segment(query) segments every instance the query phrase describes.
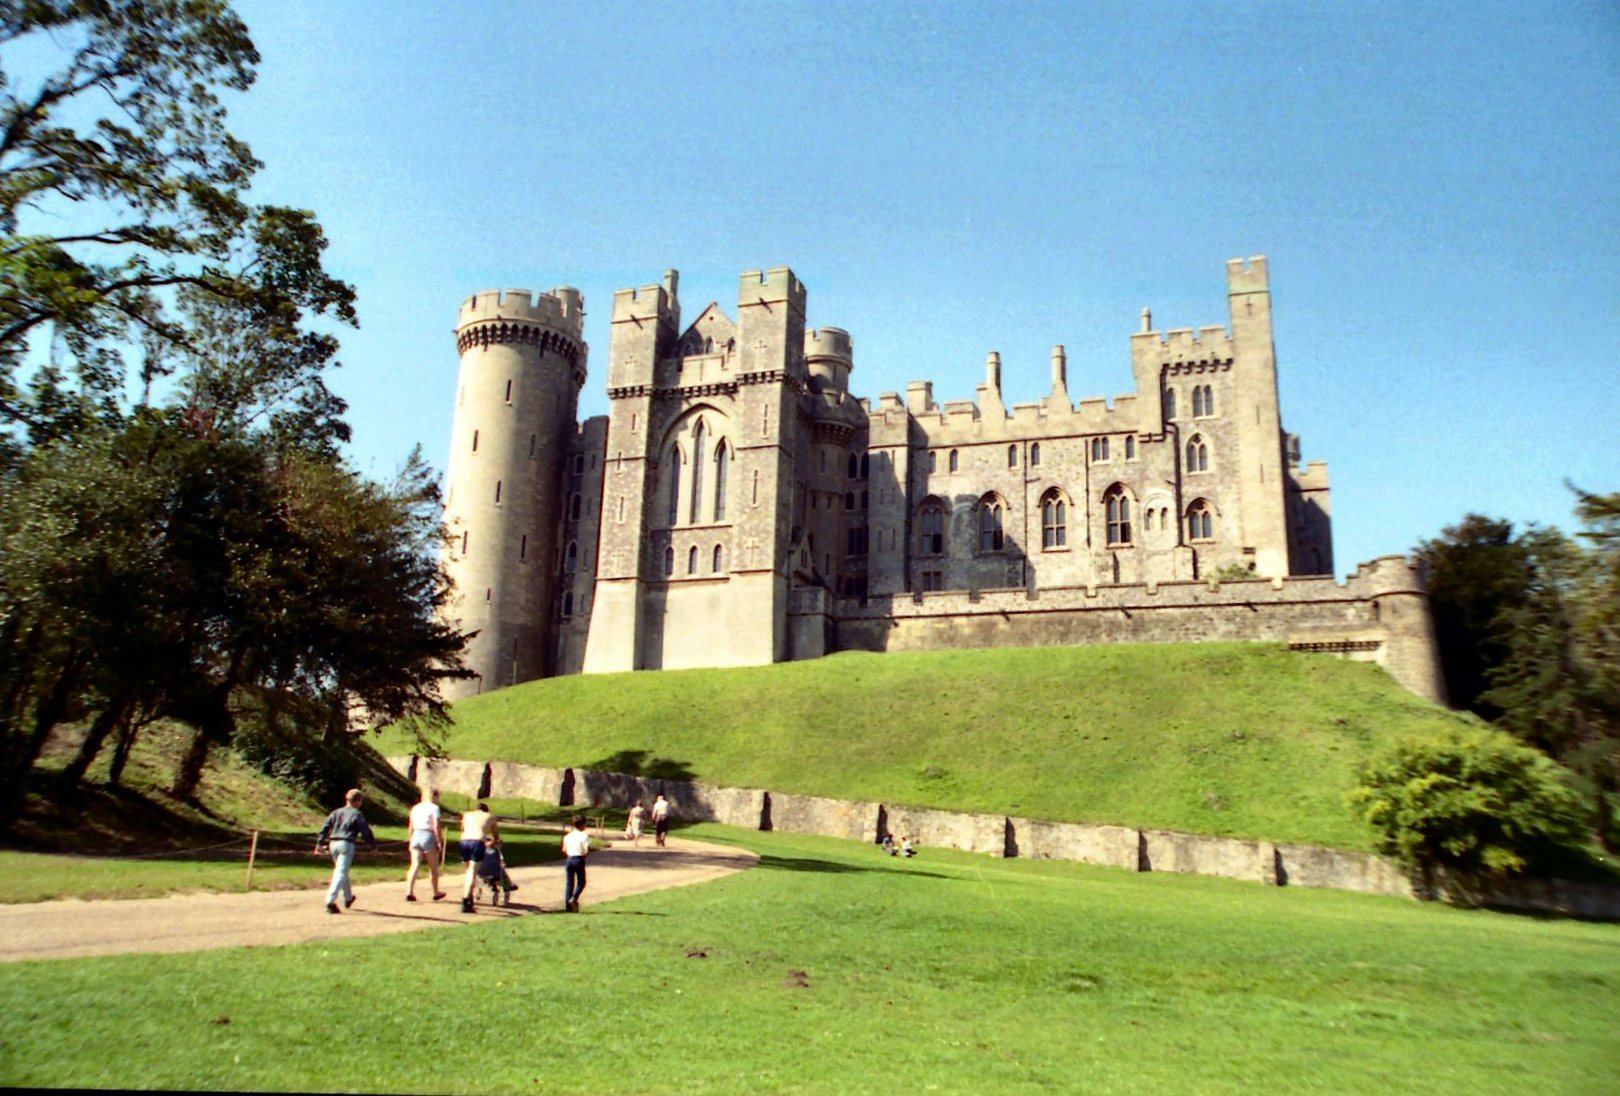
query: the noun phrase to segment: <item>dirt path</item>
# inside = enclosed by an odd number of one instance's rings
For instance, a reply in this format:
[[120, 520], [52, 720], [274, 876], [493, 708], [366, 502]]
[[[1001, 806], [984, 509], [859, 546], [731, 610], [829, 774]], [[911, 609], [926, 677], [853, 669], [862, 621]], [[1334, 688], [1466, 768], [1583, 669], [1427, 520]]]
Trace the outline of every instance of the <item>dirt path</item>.
[[[512, 870], [519, 888], [510, 907], [480, 904], [473, 915], [460, 912], [460, 870], [443, 881], [451, 896], [433, 903], [426, 873], [419, 879], [416, 904], [404, 901], [402, 880], [355, 886], [356, 904], [342, 915], [333, 916], [324, 909], [324, 889], [233, 894], [177, 895], [139, 900], [65, 900], [0, 907], [0, 962], [144, 952], [177, 952], [232, 947], [275, 945], [413, 931], [561, 911], [564, 871], [559, 863]], [[616, 846], [591, 854], [583, 915], [602, 902], [659, 889], [708, 881], [752, 866], [758, 855], [748, 851], [671, 837], [668, 848]]]

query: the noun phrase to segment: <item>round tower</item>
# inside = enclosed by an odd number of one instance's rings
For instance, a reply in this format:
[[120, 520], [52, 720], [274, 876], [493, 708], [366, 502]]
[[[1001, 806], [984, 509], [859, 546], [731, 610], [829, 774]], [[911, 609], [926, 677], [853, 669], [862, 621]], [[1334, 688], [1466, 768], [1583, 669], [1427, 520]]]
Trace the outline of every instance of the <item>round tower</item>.
[[483, 291], [462, 302], [455, 332], [460, 359], [459, 383], [446, 476], [446, 523], [449, 533], [448, 568], [457, 588], [450, 614], [464, 631], [477, 631], [466, 650], [466, 664], [481, 676], [447, 686], [446, 694], [453, 699], [549, 675], [561, 554], [559, 539], [564, 502], [565, 455], [575, 424], [578, 393], [585, 380], [587, 349], [583, 341], [583, 298], [575, 288], [532, 294], [528, 290]]
[[828, 390], [847, 393], [849, 376], [853, 366], [852, 357], [853, 351], [852, 340], [848, 332], [840, 328], [829, 326], [805, 332], [805, 358], [811, 389], [817, 392]]

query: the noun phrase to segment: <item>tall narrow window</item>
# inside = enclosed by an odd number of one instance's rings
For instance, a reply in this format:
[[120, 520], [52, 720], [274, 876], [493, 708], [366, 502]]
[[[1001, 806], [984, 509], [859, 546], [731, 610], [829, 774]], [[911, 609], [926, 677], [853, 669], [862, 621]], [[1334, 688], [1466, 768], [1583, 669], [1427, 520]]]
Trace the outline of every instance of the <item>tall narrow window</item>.
[[1007, 467], [1012, 468], [1017, 466], [1017, 445], [1010, 445], [1007, 449]]
[[714, 521], [720, 522], [725, 520], [727, 505], [727, 479], [730, 460], [728, 445], [722, 440], [717, 449], [715, 459], [715, 484]]
[[464, 557], [467, 554], [469, 542], [469, 532], [464, 531], [461, 540], [461, 552]]
[[498, 480], [495, 489], [494, 500], [497, 505], [501, 502], [503, 482]]
[[949, 472], [954, 473], [959, 470], [959, 462], [958, 451], [953, 449], [949, 454]]
[[529, 449], [529, 457], [535, 457], [537, 436], [535, 434], [531, 434]]
[[931, 474], [937, 472], [937, 452], [930, 451], [928, 455], [928, 470]]
[[870, 454], [862, 454], [860, 461], [860, 477], [864, 479], [869, 478], [870, 470]]
[[1120, 485], [1116, 484], [1108, 490], [1104, 496], [1107, 544], [1111, 546], [1126, 546], [1132, 544], [1131, 511], [1131, 500]]
[[573, 613], [573, 593], [570, 591], [565, 593], [562, 604], [562, 614], [563, 619], [570, 619]]
[[578, 521], [581, 515], [582, 496], [578, 492], [572, 495], [570, 510], [571, 520]]
[[1167, 420], [1173, 420], [1177, 418], [1177, 406], [1176, 389], [1167, 387], [1163, 394], [1163, 417]]
[[1031, 444], [1029, 462], [1033, 466], [1039, 466], [1041, 463], [1041, 445], [1037, 442]]
[[1189, 507], [1187, 513], [1187, 530], [1188, 540], [1213, 540], [1213, 521], [1211, 509], [1207, 501], [1203, 499], [1197, 499]]
[[1054, 490], [1046, 494], [1041, 502], [1043, 548], [1052, 549], [1066, 547], [1066, 504], [1061, 494]]
[[564, 559], [564, 569], [565, 573], [572, 573], [576, 570], [578, 557], [578, 551], [577, 542], [570, 541], [566, 547]]
[[625, 495], [618, 496], [616, 519], [618, 523], [623, 523], [625, 514]]
[[1091, 445], [1091, 458], [1094, 463], [1101, 463], [1110, 461], [1109, 448], [1109, 439], [1106, 437], [1092, 438]]
[[1207, 447], [1200, 435], [1194, 435], [1188, 442], [1186, 448], [1186, 469], [1190, 472], [1202, 472], [1208, 470], [1208, 458]]
[[852, 479], [857, 478], [858, 470], [858, 459], [856, 455], [851, 453], [848, 459], [847, 466], [847, 478]]
[[751, 493], [751, 505], [758, 506], [759, 502], [759, 472], [757, 469], [752, 472]]
[[512, 389], [513, 381], [509, 378], [506, 383], [505, 392], [505, 402], [510, 404], [512, 400]]
[[984, 552], [1001, 551], [1003, 547], [1002, 505], [999, 499], [994, 496], [986, 496], [979, 504], [979, 551]]
[[695, 545], [689, 548], [687, 567], [687, 574], [697, 574], [698, 549]]
[[475, 430], [473, 435], [472, 444], [472, 451], [477, 453], [479, 441], [479, 431]]
[[520, 560], [526, 559], [527, 536], [525, 534], [521, 536], [520, 543]]
[[1127, 435], [1125, 439], [1125, 459], [1132, 460], [1136, 458], [1136, 439], [1134, 435]]
[[944, 525], [944, 512], [942, 504], [931, 500], [925, 504], [920, 513], [920, 532], [919, 555], [939, 555], [944, 553], [943, 529]]
[[703, 422], [699, 420], [694, 430], [693, 449], [694, 456], [692, 473], [690, 521], [694, 523], [701, 521], [701, 510], [704, 474], [703, 469], [705, 453], [704, 445], [705, 431]]
[[668, 509], [668, 524], [672, 526], [678, 524], [681, 498], [681, 468], [683, 461], [683, 455], [679, 447], [675, 445], [670, 452], [670, 491]]
[[664, 574], [666, 578], [672, 577], [674, 569], [674, 550], [673, 546], [666, 547], [664, 559]]
[[718, 573], [723, 570], [724, 562], [724, 558], [723, 547], [718, 544], [713, 547], [711, 569], [712, 573]]

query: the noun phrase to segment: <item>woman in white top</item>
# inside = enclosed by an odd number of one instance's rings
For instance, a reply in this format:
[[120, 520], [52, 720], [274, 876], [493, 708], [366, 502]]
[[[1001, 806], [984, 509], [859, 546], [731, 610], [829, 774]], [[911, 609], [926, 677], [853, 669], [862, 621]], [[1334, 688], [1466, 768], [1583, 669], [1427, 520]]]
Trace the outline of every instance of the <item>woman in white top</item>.
[[411, 808], [409, 822], [409, 838], [410, 866], [407, 878], [407, 901], [416, 902], [414, 890], [423, 860], [428, 862], [434, 901], [446, 897], [440, 886], [440, 869], [444, 845], [444, 836], [441, 810], [438, 803], [439, 793], [438, 788], [426, 788], [422, 794], [422, 800]]

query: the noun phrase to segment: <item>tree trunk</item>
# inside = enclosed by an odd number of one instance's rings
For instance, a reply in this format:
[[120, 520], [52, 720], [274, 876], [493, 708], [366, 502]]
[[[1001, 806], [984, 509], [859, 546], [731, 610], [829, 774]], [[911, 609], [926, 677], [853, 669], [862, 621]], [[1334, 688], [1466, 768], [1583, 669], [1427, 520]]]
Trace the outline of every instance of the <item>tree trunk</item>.
[[20, 797], [23, 784], [52, 732], [66, 713], [85, 660], [82, 654], [75, 649], [70, 652], [49, 694], [36, 709], [33, 730], [19, 755], [0, 774], [0, 814], [10, 815], [10, 809]]
[[199, 785], [211, 745], [211, 733], [207, 727], [198, 725], [195, 729], [189, 749], [179, 765], [169, 794], [178, 800], [189, 800], [193, 798]]
[[112, 760], [110, 764], [107, 782], [109, 787], [116, 788], [120, 786], [122, 776], [131, 752], [140, 730], [144, 724], [127, 715], [120, 727]]
[[106, 740], [123, 719], [127, 710], [127, 701], [120, 697], [110, 702], [92, 723], [76, 755], [58, 777], [59, 785], [64, 794], [69, 793], [80, 784], [89, 768], [101, 751]]

